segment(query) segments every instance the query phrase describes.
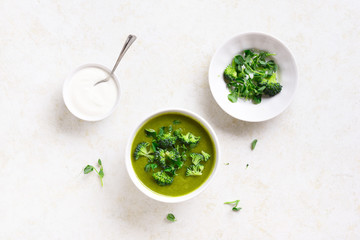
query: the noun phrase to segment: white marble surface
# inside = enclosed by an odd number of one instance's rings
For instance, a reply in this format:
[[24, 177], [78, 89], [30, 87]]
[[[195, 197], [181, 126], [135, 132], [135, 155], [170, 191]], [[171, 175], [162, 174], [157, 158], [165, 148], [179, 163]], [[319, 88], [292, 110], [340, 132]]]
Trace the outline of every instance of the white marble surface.
[[[360, 77], [359, 70], [360, 48], [360, 1], [261, 1], [135, 1], [22, 1], [0, 0], [0, 194], [0, 239], [360, 239]], [[129, 134], [139, 120], [156, 110], [168, 107], [182, 107], [196, 112], [208, 120], [215, 130], [221, 143], [223, 156], [219, 171], [213, 183], [198, 197], [180, 204], [165, 204], [151, 200], [136, 189], [125, 172], [124, 151]], [[272, 120], [261, 123], [248, 123], [236, 120], [223, 112], [216, 104], [210, 93], [207, 77], [209, 62], [219, 44], [235, 34], [248, 31], [262, 31], [273, 35], [284, 41], [294, 54], [298, 64], [300, 84], [293, 103], [284, 113]], [[112, 116], [101, 122], [92, 123], [76, 120], [65, 107], [61, 95], [62, 85], [68, 74], [79, 65], [94, 62], [111, 67], [128, 33], [137, 35], [138, 39], [129, 51], [117, 72], [122, 84], [122, 94], [120, 106]], [[87, 164], [95, 164], [98, 157], [103, 160], [105, 175], [103, 189], [95, 175], [82, 175], [81, 170]], [[222, 202], [240, 199], [241, 211], [236, 213]], [[174, 224], [164, 220], [168, 212], [173, 212], [178, 220]], [[250, 151], [250, 143], [255, 137], [259, 140], [255, 151]]]

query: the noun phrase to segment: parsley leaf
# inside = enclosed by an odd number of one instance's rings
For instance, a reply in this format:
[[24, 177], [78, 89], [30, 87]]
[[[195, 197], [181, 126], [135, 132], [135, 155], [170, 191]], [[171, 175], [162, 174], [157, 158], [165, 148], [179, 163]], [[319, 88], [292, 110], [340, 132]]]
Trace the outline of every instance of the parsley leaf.
[[147, 163], [149, 164], [145, 165], [144, 169], [146, 172], [150, 172], [148, 171], [153, 170], [157, 168], [159, 166], [155, 163]]
[[170, 222], [175, 222], [176, 220], [175, 216], [173, 215], [175, 214], [169, 213], [167, 216], [167, 220], [172, 221]]
[[233, 91], [228, 95], [228, 99], [232, 102], [234, 103], [238, 101], [237, 100], [239, 96], [237, 92], [236, 91], [235, 89], [234, 91]]
[[254, 139], [251, 144], [251, 150], [255, 150], [254, 149], [257, 143], [257, 139]]

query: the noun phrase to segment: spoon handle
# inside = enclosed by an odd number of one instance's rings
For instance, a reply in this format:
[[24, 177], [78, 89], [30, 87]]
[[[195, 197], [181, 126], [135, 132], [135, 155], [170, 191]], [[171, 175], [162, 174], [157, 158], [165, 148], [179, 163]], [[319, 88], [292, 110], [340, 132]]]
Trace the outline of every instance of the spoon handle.
[[110, 74], [110, 76], [113, 74], [122, 58], [125, 54], [126, 52], [132, 44], [136, 39], [136, 36], [134, 35], [129, 35], [122, 49], [114, 66]]

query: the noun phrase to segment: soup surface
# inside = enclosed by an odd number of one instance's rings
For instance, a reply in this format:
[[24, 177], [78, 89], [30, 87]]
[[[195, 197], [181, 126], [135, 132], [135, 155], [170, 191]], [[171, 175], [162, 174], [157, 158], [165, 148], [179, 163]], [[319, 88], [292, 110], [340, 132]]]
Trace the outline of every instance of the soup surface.
[[[205, 128], [205, 127], [196, 120], [186, 115], [178, 113], [166, 113], [154, 117], [141, 126], [135, 136], [132, 146], [131, 155], [132, 165], [137, 176], [143, 184], [154, 192], [163, 195], [176, 197], [177, 196], [181, 196], [189, 193], [200, 187], [208, 178], [211, 174], [214, 168], [216, 157], [215, 146], [210, 134]], [[148, 162], [148, 158], [141, 157], [136, 161], [133, 155], [135, 149], [140, 142], [147, 142], [151, 143], [152, 139], [151, 137], [147, 137], [144, 130], [147, 129], [153, 129], [157, 131], [163, 126], [167, 127], [171, 125], [174, 130], [181, 128], [185, 132], [190, 132], [196, 136], [202, 137], [196, 147], [192, 149], [192, 152], [198, 152], [205, 151], [211, 155], [210, 159], [205, 163], [203, 164], [205, 167], [201, 176], [185, 176], [186, 169], [191, 163], [191, 158], [188, 157], [182, 168], [178, 170], [173, 182], [169, 185], [164, 186], [160, 186], [157, 184], [152, 176], [152, 171], [147, 172], [143, 169]], [[173, 124], [174, 120], [180, 121], [180, 124]]]

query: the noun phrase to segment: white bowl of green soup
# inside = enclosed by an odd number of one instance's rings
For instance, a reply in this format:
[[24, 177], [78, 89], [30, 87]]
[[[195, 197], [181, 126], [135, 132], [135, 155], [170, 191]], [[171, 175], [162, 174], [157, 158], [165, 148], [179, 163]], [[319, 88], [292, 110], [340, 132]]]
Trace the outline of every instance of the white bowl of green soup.
[[170, 203], [181, 202], [193, 198], [205, 189], [213, 179], [219, 164], [220, 152], [220, 147], [215, 132], [205, 119], [194, 113], [183, 109], [165, 109], [157, 112], [148, 117], [139, 124], [130, 136], [126, 149], [126, 157], [125, 161], [127, 170], [131, 179], [138, 189], [150, 198], [160, 201]]

